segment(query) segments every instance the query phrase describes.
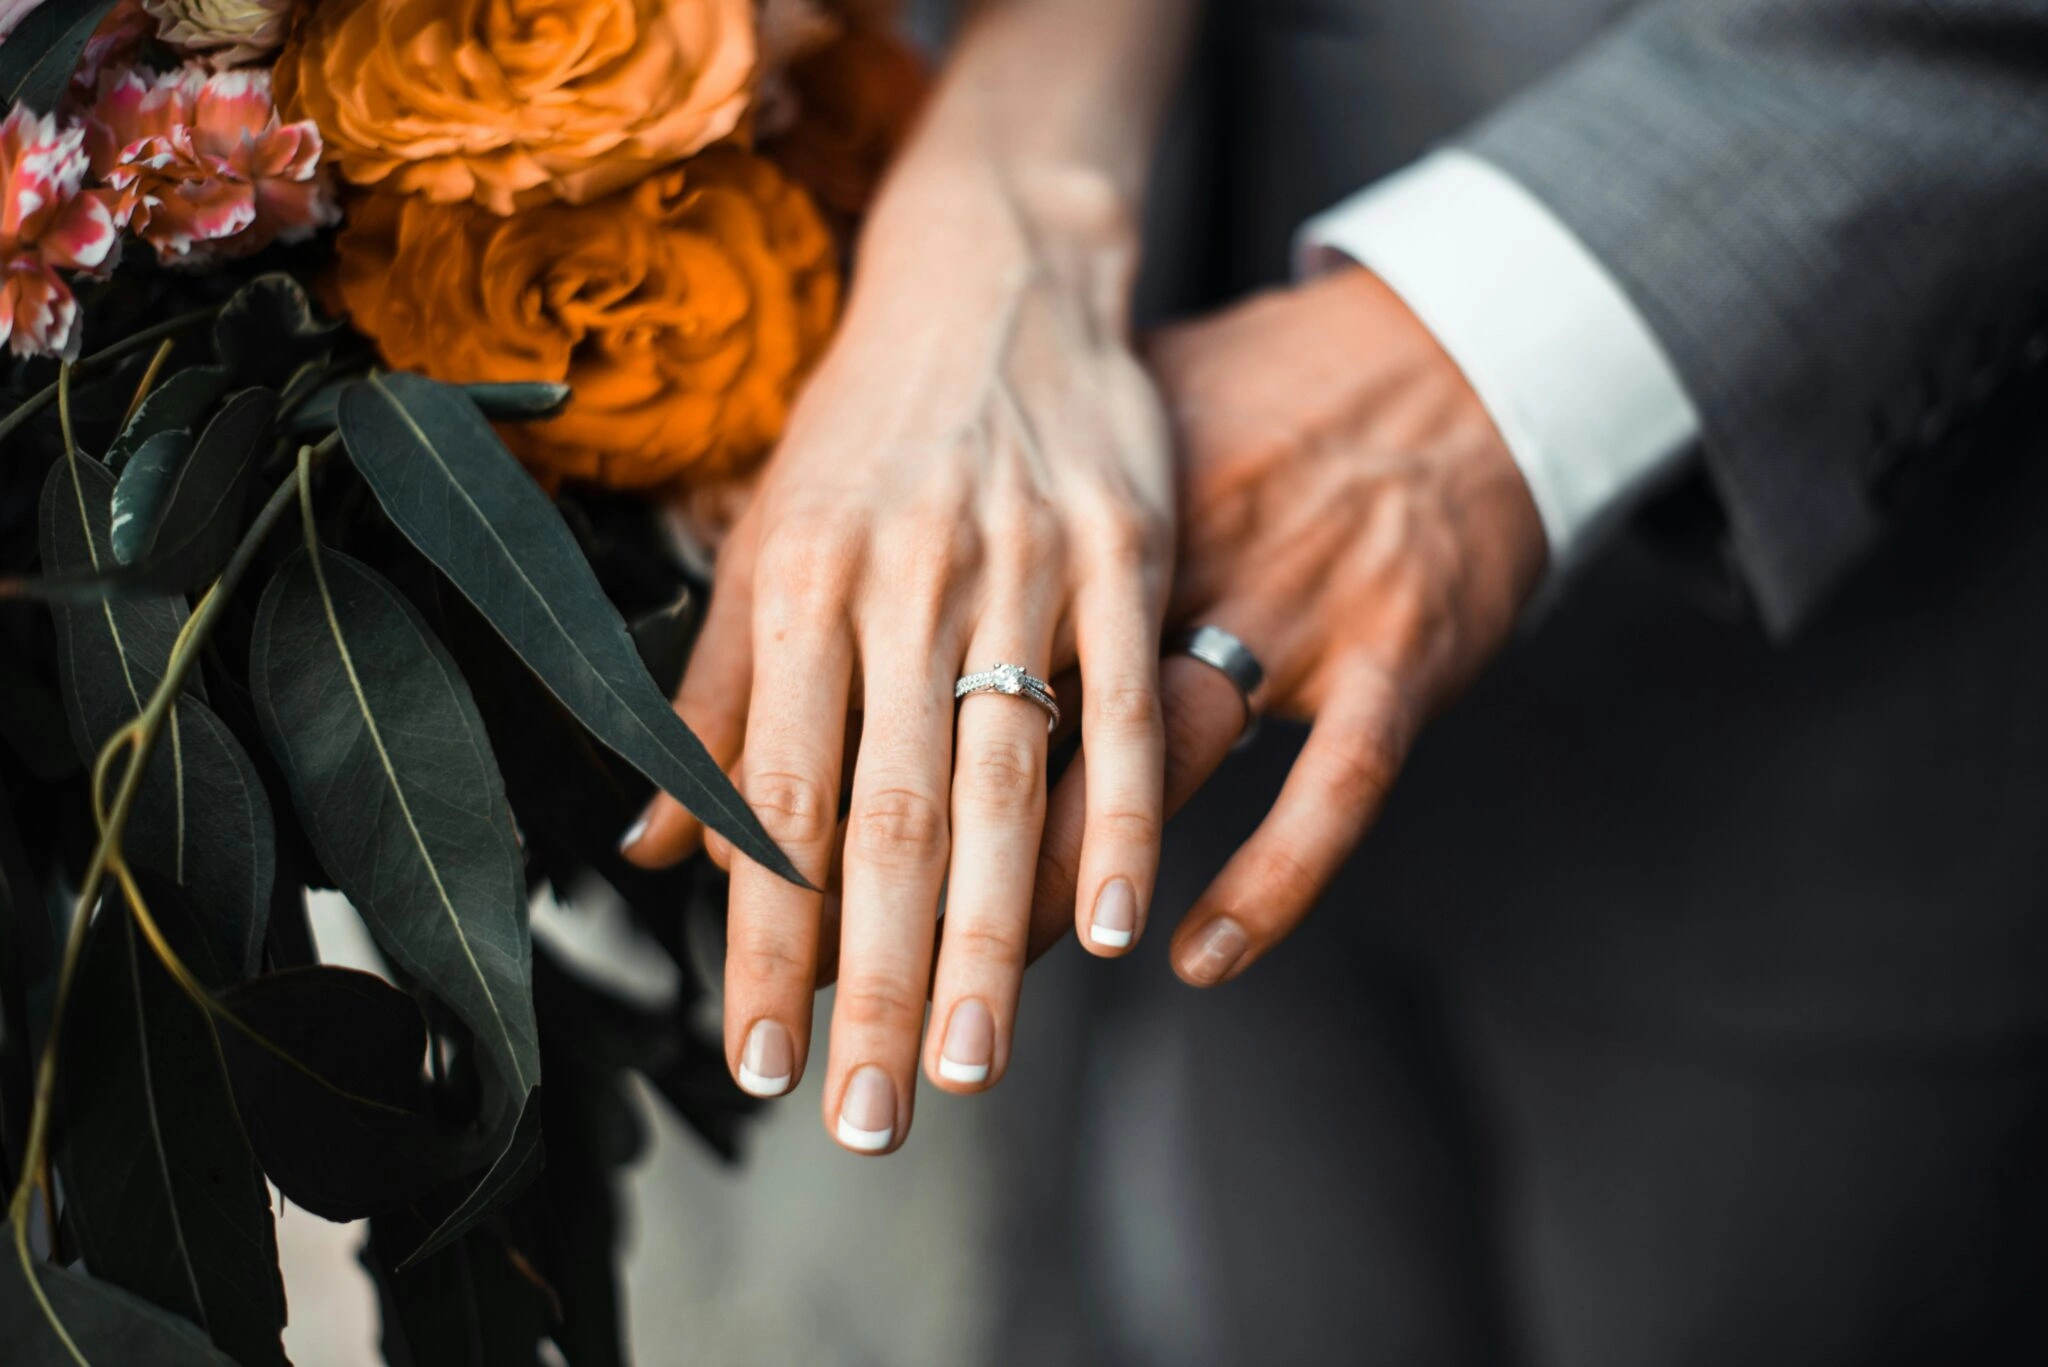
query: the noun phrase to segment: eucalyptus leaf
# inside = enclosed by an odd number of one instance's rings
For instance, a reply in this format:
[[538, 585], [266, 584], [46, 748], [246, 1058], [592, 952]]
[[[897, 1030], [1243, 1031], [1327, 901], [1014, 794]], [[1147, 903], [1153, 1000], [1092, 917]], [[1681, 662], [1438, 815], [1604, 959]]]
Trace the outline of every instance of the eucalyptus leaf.
[[193, 449], [192, 435], [179, 429], [158, 432], [140, 444], [120, 471], [111, 503], [110, 544], [115, 560], [125, 566], [132, 566], [147, 551], [166, 500]]
[[[260, 951], [275, 871], [275, 827], [267, 796], [247, 754], [228, 728], [204, 705], [199, 670], [188, 675], [184, 696], [172, 710], [142, 782], [128, 826], [126, 848], [133, 862], [183, 885], [208, 924], [248, 970]], [[174, 643], [188, 613], [183, 600], [175, 597], [107, 598], [82, 605], [52, 603], [57, 626], [59, 677], [74, 746], [88, 766], [113, 735], [142, 712], [167, 669]], [[93, 460], [58, 460], [44, 483], [41, 506], [41, 548], [45, 568], [60, 576], [90, 574], [112, 566], [109, 524], [114, 477]]]
[[194, 1325], [118, 1288], [63, 1267], [37, 1262], [32, 1271], [40, 1290], [71, 1343], [60, 1337], [26, 1278], [30, 1274], [15, 1254], [13, 1226], [0, 1226], [6, 1245], [0, 1252], [0, 1347], [5, 1347], [7, 1367], [77, 1367], [81, 1359], [90, 1367], [238, 1367], [234, 1360], [214, 1347]]
[[287, 421], [287, 432], [296, 437], [310, 437], [324, 434], [336, 427], [337, 407], [340, 395], [353, 380], [345, 380], [327, 383], [316, 389], [293, 408]]
[[558, 412], [570, 397], [571, 387], [561, 383], [533, 381], [520, 382], [470, 383], [459, 387], [488, 419], [504, 421], [525, 421], [545, 418]]
[[702, 620], [701, 606], [696, 596], [686, 588], [672, 603], [632, 621], [630, 632], [637, 651], [650, 674], [664, 693], [673, 693], [680, 684]]
[[414, 375], [389, 374], [358, 381], [341, 396], [337, 418], [350, 455], [394, 523], [476, 606], [585, 726], [748, 856], [793, 882], [804, 881], [693, 733], [680, 721], [641, 661], [618, 610], [611, 604], [558, 512], [500, 442], [473, 402], [457, 391]]
[[164, 379], [146, 397], [109, 448], [105, 464], [117, 471], [123, 470], [136, 451], [153, 436], [170, 431], [186, 431], [196, 426], [205, 413], [227, 392], [232, 378], [224, 366], [206, 365], [179, 370]]
[[217, 575], [232, 554], [241, 534], [241, 520], [249, 488], [274, 435], [279, 401], [275, 391], [253, 387], [231, 395], [182, 459], [174, 448], [185, 439], [182, 433], [162, 433], [145, 442], [121, 476], [113, 498], [112, 550], [129, 567], [126, 576], [164, 593], [196, 589]]
[[223, 1005], [264, 1044], [232, 1028], [220, 1034], [243, 1120], [265, 1172], [289, 1201], [331, 1221], [352, 1220], [413, 1201], [461, 1172], [469, 1147], [434, 1124], [422, 1074], [428, 1035], [417, 1002], [375, 975], [332, 966], [314, 966], [265, 975], [224, 994]]
[[455, 1209], [394, 1269], [401, 1274], [428, 1258], [472, 1228], [495, 1209], [514, 1198], [543, 1170], [545, 1155], [542, 1134], [541, 1090], [537, 1087], [528, 1093], [508, 1142], [483, 1177]]
[[376, 1218], [359, 1259], [378, 1289], [383, 1360], [395, 1367], [464, 1367], [538, 1367], [559, 1357], [542, 1358], [541, 1345], [556, 1327], [548, 1290], [513, 1260], [513, 1252], [504, 1239], [488, 1233], [472, 1233], [400, 1274], [393, 1269], [418, 1237], [415, 1222], [396, 1215]]
[[321, 864], [359, 911], [385, 953], [456, 1012], [491, 1061], [501, 1106], [523, 1098], [539, 1079], [524, 883], [512, 816], [477, 708], [455, 664], [410, 603], [369, 567], [334, 551], [299, 550], [278, 570], [259, 604], [251, 646], [250, 680], [259, 716]]
[[[69, 1221], [91, 1274], [191, 1320], [243, 1367], [286, 1364], [281, 1342], [285, 1303], [268, 1192], [239, 1124], [210, 1020], [159, 964], [131, 916], [117, 905], [94, 924], [76, 983], [58, 1076], [67, 1128], [59, 1159]], [[202, 938], [170, 898], [151, 897], [151, 913], [190, 964], [206, 962], [193, 943]]]
[[257, 277], [242, 287], [223, 308], [214, 326], [214, 339], [220, 362], [243, 382], [276, 387], [284, 385], [305, 362], [327, 355], [348, 334], [345, 323], [318, 317], [302, 285], [290, 275], [272, 273]]
[[0, 105], [11, 106], [18, 102], [39, 113], [48, 113], [60, 102], [87, 41], [115, 0], [47, 0], [24, 16], [0, 47]]

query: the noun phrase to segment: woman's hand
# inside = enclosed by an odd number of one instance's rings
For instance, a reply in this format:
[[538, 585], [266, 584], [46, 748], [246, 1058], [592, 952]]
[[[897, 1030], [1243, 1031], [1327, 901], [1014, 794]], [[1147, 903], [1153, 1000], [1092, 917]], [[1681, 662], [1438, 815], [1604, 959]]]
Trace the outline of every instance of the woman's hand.
[[[908, 1127], [928, 987], [936, 1029], [923, 1052], [926, 1075], [946, 1090], [977, 1091], [1001, 1077], [1010, 1048], [1046, 794], [1047, 714], [1023, 697], [972, 696], [955, 705], [955, 679], [1009, 661], [1043, 680], [1077, 663], [1087, 690], [1080, 725], [1092, 759], [1077, 914], [1112, 946], [1134, 928], [1153, 887], [1160, 823], [1162, 743], [1157, 696], [1159, 629], [1170, 579], [1172, 486], [1163, 418], [1147, 375], [1129, 350], [1126, 309], [1136, 236], [1127, 200], [1102, 179], [1060, 170], [1010, 175], [963, 163], [896, 186], [869, 226], [859, 278], [841, 331], [725, 552], [710, 613], [677, 705], [722, 763], [738, 759], [738, 783], [771, 834], [814, 883], [825, 885], [838, 841], [843, 769], [851, 767], [851, 806], [844, 830], [838, 985], [825, 1101], [827, 1126], [851, 1149], [882, 1152], [900, 1143]], [[727, 1051], [742, 1085], [771, 1096], [792, 1086], [807, 1058], [823, 899], [740, 859], [733, 870], [725, 1000]], [[627, 853], [643, 865], [673, 861], [695, 838], [694, 822], [663, 799]], [[943, 890], [946, 928], [933, 979], [934, 930]]]

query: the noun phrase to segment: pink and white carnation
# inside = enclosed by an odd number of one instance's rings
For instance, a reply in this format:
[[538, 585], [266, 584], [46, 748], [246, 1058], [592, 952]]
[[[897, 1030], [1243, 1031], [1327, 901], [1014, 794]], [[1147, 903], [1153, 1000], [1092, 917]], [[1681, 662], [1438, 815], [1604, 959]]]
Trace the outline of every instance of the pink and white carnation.
[[61, 128], [54, 118], [17, 107], [0, 124], [0, 336], [16, 355], [76, 356], [81, 338], [75, 297], [61, 270], [93, 271], [111, 265], [120, 226], [102, 198], [82, 189], [88, 165], [81, 128]]
[[156, 20], [144, 11], [138, 0], [118, 0], [87, 40], [71, 76], [71, 98], [77, 104], [90, 104], [99, 88], [101, 72], [133, 62], [144, 41], [155, 35]]
[[260, 68], [213, 72], [195, 63], [153, 79], [136, 67], [106, 74], [86, 119], [86, 142], [94, 175], [110, 190], [117, 216], [168, 264], [199, 265], [250, 254], [276, 241], [295, 242], [340, 219], [340, 209], [331, 178], [321, 162], [323, 143], [313, 122], [281, 123], [272, 98], [269, 71]]
[[39, 7], [43, 0], [0, 0], [0, 41], [4, 41], [27, 15]]

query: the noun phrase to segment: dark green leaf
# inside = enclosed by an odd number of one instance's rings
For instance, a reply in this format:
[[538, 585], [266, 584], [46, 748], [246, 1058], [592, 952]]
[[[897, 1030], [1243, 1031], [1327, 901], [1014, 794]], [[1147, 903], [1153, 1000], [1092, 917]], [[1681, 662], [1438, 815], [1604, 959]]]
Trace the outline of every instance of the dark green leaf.
[[[161, 433], [144, 444], [121, 477], [113, 500], [115, 557], [128, 565], [127, 576], [166, 593], [198, 588], [217, 575], [232, 554], [241, 534], [241, 518], [250, 485], [274, 434], [279, 400], [273, 390], [244, 389], [228, 399], [184, 459], [154, 454], [163, 446], [183, 440], [181, 434]], [[140, 530], [122, 521], [124, 513], [133, 517]]]
[[[213, 930], [248, 970], [253, 968], [262, 940], [275, 868], [275, 829], [266, 795], [248, 756], [226, 726], [203, 705], [197, 670], [188, 677], [187, 696], [174, 708], [144, 778], [128, 827], [127, 850], [135, 863], [183, 885]], [[74, 744], [87, 765], [118, 730], [141, 713], [168, 666], [172, 646], [188, 612], [181, 598], [111, 598], [83, 605], [52, 604], [57, 623], [59, 673]], [[112, 565], [108, 514], [115, 478], [96, 462], [82, 459], [54, 464], [42, 492], [41, 543], [45, 568], [56, 575], [87, 574]]]
[[110, 447], [105, 464], [120, 472], [145, 441], [165, 431], [189, 431], [227, 390], [232, 379], [226, 369], [217, 365], [197, 366], [174, 372], [151, 391]]
[[266, 975], [225, 994], [224, 1006], [271, 1047], [260, 1045], [236, 1029], [220, 1033], [241, 1112], [263, 1169], [289, 1201], [332, 1221], [355, 1219], [414, 1200], [461, 1171], [465, 1155], [456, 1140], [432, 1124], [422, 1071], [428, 1036], [416, 1001], [372, 974], [320, 965]]
[[86, 43], [107, 11], [113, 7], [113, 0], [48, 0], [25, 16], [0, 47], [0, 107], [20, 103], [41, 114], [54, 109], [64, 93]]
[[419, 1238], [416, 1222], [394, 1215], [371, 1220], [371, 1235], [359, 1258], [379, 1290], [383, 1359], [393, 1367], [538, 1367], [542, 1341], [554, 1327], [555, 1315], [549, 1292], [516, 1264], [504, 1238], [479, 1232], [458, 1240], [432, 1257], [397, 1275], [395, 1265]]
[[159, 518], [170, 493], [193, 450], [193, 438], [183, 430], [168, 430], [156, 433], [140, 444], [121, 468], [111, 503], [110, 544], [115, 560], [124, 566], [133, 566], [152, 543]]
[[480, 1220], [517, 1195], [543, 1170], [545, 1154], [542, 1138], [541, 1090], [537, 1087], [528, 1093], [507, 1145], [469, 1195], [394, 1269], [400, 1273], [423, 1261], [474, 1226]]
[[[68, 1216], [91, 1274], [193, 1321], [243, 1367], [286, 1363], [280, 1340], [286, 1310], [268, 1193], [239, 1125], [210, 1020], [159, 964], [128, 913], [114, 905], [94, 925], [75, 989], [59, 1074], [67, 1136], [59, 1156]], [[152, 913], [197, 973], [205, 959], [191, 948], [198, 935], [170, 899], [152, 899]]]
[[569, 385], [549, 382], [518, 382], [514, 383], [472, 383], [460, 387], [486, 417], [494, 420], [519, 421], [540, 419], [553, 415], [567, 402], [571, 392]]
[[280, 388], [306, 362], [326, 355], [347, 335], [345, 323], [318, 318], [300, 282], [287, 275], [275, 273], [258, 277], [242, 287], [225, 306], [213, 329], [219, 359], [240, 381]]
[[597, 737], [633, 763], [746, 855], [792, 881], [803, 881], [696, 737], [680, 721], [640, 660], [617, 610], [606, 597], [560, 516], [493, 433], [474, 404], [460, 393], [415, 375], [379, 375], [350, 386], [339, 403], [339, 423], [348, 451], [393, 522], [479, 608], [527, 663]]
[[336, 424], [337, 405], [340, 395], [353, 380], [347, 380], [327, 384], [314, 391], [293, 409], [288, 420], [287, 429], [292, 436], [301, 437], [320, 435], [332, 430]]
[[52, 1326], [16, 1255], [12, 1225], [0, 1225], [6, 1244], [0, 1252], [0, 1347], [5, 1347], [7, 1367], [77, 1367], [80, 1355], [92, 1367], [237, 1367], [236, 1362], [214, 1347], [195, 1326], [115, 1287], [58, 1266], [37, 1262], [33, 1275], [72, 1344], [68, 1346]]
[[679, 686], [701, 622], [701, 614], [696, 596], [686, 588], [670, 605], [634, 620], [630, 628], [636, 649], [658, 686], [666, 694], [672, 694]]
[[251, 647], [250, 683], [266, 734], [323, 867], [355, 905], [387, 954], [455, 1011], [493, 1062], [502, 1101], [522, 1100], [539, 1076], [524, 886], [512, 817], [475, 703], [451, 658], [410, 604], [369, 567], [335, 552], [298, 551], [280, 568], [259, 605]]

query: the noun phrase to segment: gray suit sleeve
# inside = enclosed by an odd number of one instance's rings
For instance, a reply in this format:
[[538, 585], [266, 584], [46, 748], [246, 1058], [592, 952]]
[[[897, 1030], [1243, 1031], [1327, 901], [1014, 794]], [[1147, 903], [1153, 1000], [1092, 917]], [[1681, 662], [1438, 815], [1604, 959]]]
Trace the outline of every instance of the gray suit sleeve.
[[1547, 203], [1610, 268], [1666, 348], [1700, 412], [1708, 472], [1727, 512], [1738, 558], [1768, 625], [1789, 630], [1884, 536], [1895, 514], [1877, 492], [1903, 455], [1940, 452], [1974, 415], [2019, 388], [2048, 385], [2041, 362], [2048, 349], [2048, 0], [1657, 0], [1628, 13], [1572, 65], [1498, 111], [1467, 138], [1468, 148], [1506, 170]]

